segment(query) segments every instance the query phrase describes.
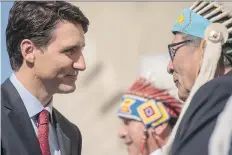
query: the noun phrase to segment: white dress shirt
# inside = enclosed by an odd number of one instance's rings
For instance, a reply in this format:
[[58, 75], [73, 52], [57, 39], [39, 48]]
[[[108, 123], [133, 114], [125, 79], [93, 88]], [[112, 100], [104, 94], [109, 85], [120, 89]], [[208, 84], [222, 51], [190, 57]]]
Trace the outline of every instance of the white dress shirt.
[[38, 123], [36, 119], [36, 115], [38, 114], [44, 109], [48, 111], [50, 115], [51, 121], [49, 124], [49, 143], [51, 155], [61, 155], [59, 145], [58, 143], [56, 131], [53, 125], [52, 118], [52, 101], [45, 107], [41, 104], [39, 100], [28, 91], [20, 82], [16, 77], [15, 74], [12, 74], [11, 78], [10, 76], [10, 80], [18, 92], [25, 106], [30, 118], [35, 132], [38, 137]]

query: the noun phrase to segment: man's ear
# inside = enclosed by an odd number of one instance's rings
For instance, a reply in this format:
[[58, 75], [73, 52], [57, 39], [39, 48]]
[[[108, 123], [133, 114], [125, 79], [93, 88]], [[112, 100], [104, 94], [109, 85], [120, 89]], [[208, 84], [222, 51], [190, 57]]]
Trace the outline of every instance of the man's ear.
[[31, 40], [27, 39], [26, 39], [22, 40], [22, 41], [20, 45], [22, 55], [25, 61], [29, 62], [30, 63], [34, 63], [35, 57], [35, 50], [37, 50], [36, 46], [34, 44]]

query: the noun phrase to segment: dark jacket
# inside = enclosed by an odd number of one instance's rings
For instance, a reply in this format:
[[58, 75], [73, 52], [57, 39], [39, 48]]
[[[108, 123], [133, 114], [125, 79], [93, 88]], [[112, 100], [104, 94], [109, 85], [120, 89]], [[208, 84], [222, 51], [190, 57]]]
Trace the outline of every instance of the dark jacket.
[[192, 100], [181, 122], [174, 140], [170, 155], [208, 155], [208, 149], [209, 139], [214, 129], [217, 119], [217, 118], [224, 108], [228, 99], [231, 95], [232, 91], [232, 70], [227, 75], [216, 78], [210, 81], [205, 84], [197, 91]]
[[[34, 130], [29, 116], [27, 112], [23, 102], [19, 94], [9, 79], [7, 79], [1, 86], [1, 149], [2, 155], [41, 155], [41, 153], [38, 139]], [[53, 117], [54, 124], [57, 134], [58, 141], [61, 153], [61, 155], [81, 155], [82, 141], [81, 133], [77, 127], [66, 119], [60, 112], [53, 107]]]

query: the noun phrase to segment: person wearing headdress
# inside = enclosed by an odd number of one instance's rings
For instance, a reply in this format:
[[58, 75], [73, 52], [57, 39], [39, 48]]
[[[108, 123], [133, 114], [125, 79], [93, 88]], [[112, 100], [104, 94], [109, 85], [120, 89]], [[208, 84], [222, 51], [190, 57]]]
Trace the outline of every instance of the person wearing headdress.
[[144, 56], [141, 62], [140, 67], [139, 77], [125, 93], [122, 97], [121, 103], [118, 109], [117, 114], [124, 122], [119, 130], [119, 137], [123, 139], [125, 144], [127, 145], [129, 155], [161, 155], [163, 147], [165, 144], [177, 120], [181, 110], [181, 106], [180, 102], [177, 97], [177, 90], [174, 85], [172, 81], [172, 77], [165, 71], [166, 66], [169, 60], [168, 55], [153, 55], [151, 56]]
[[224, 108], [226, 103], [230, 96], [232, 91], [232, 73], [231, 69], [232, 63], [232, 58], [231, 54], [232, 46], [232, 12], [223, 5], [215, 2], [207, 1], [197, 1], [189, 8], [183, 9], [172, 28], [172, 32], [174, 33], [173, 43], [168, 46], [171, 59], [168, 66], [168, 72], [173, 75], [173, 79], [178, 89], [178, 96], [185, 102], [178, 120], [167, 143], [164, 151], [166, 155], [208, 155], [208, 149], [209, 139], [215, 127], [216, 121], [218, 116]]

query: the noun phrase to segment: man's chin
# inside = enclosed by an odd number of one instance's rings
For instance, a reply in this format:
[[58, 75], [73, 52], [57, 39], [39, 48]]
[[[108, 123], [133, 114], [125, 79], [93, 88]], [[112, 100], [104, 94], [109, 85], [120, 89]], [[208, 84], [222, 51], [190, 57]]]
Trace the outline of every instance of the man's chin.
[[72, 93], [76, 90], [76, 86], [75, 85], [69, 86], [71, 85], [61, 85], [59, 88], [57, 93], [62, 94], [67, 94]]
[[178, 95], [179, 99], [183, 101], [184, 102], [187, 100], [188, 96], [186, 93], [182, 93], [184, 92], [179, 89], [178, 90]]

